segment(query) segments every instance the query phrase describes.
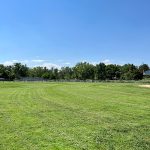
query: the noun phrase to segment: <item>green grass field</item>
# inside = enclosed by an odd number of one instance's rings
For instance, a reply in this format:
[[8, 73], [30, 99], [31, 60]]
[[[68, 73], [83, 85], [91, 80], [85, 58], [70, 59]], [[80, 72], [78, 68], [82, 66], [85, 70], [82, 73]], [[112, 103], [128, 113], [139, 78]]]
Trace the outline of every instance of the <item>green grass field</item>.
[[130, 83], [21, 83], [17, 82], [7, 83], [9, 82], [3, 83], [1, 81], [0, 86], [0, 150], [81, 150], [146, 150], [150, 150], [150, 88], [146, 88], [138, 87], [138, 84]]

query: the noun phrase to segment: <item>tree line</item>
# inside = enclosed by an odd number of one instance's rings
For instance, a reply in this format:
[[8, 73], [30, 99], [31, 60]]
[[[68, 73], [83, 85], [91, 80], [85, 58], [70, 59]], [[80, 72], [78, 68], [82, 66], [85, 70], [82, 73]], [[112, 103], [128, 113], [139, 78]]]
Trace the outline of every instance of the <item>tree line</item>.
[[147, 64], [143, 64], [139, 66], [135, 66], [134, 64], [127, 64], [121, 65], [111, 64], [107, 65], [103, 63], [101, 63], [94, 65], [87, 62], [81, 62], [74, 65], [76, 66], [70, 67], [62, 67], [61, 69], [53, 68], [49, 69], [45, 67], [38, 67], [30, 68], [23, 64], [19, 63], [13, 63], [15, 64], [8, 66], [4, 66], [2, 63], [0, 66], [0, 79], [4, 78], [5, 80], [9, 80], [11, 81], [16, 79], [20, 79], [25, 77], [29, 77], [34, 78], [36, 77], [49, 80], [61, 80], [59, 79], [68, 80], [74, 79], [81, 80], [139, 80], [143, 79], [143, 71], [146, 71], [150, 69], [150, 68]]

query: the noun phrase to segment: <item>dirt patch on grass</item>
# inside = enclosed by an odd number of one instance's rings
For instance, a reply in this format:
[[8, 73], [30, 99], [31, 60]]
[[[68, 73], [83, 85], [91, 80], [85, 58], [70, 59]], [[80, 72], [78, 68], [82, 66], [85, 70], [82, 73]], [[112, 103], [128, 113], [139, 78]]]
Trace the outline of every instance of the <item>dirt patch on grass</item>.
[[141, 87], [150, 88], [150, 85], [138, 85]]

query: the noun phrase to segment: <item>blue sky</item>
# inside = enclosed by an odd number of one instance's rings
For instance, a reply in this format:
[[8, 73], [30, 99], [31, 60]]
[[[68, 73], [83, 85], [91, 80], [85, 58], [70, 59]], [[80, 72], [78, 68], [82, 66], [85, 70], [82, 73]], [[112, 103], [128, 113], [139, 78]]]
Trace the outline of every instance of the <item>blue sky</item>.
[[122, 64], [127, 63], [133, 63], [138, 65], [142, 63], [146, 63], [150, 64], [150, 0], [75, 0], [0, 0], [0, 63], [8, 64], [19, 61], [27, 64], [30, 66], [42, 65], [40, 66], [60, 66], [69, 65], [71, 66], [80, 61], [87, 61], [93, 63], [101, 62]]

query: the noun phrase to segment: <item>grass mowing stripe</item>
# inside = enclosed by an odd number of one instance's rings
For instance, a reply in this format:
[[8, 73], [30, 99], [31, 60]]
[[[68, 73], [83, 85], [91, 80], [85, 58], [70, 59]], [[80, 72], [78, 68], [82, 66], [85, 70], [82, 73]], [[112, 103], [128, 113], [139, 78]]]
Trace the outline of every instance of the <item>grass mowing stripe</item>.
[[0, 145], [0, 149], [55, 149], [73, 149], [85, 149], [89, 150], [106, 149], [115, 149], [120, 150], [124, 149], [131, 150], [135, 149], [140, 150], [144, 150], [149, 149], [150, 145], [149, 138], [150, 140], [150, 117], [150, 113], [149, 109], [150, 105], [150, 96], [149, 89], [139, 88], [137, 84], [95, 83], [17, 83], [8, 83], [0, 84], [0, 139], [1, 137]]

